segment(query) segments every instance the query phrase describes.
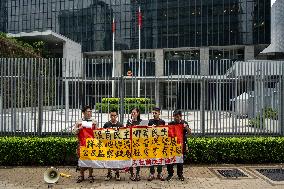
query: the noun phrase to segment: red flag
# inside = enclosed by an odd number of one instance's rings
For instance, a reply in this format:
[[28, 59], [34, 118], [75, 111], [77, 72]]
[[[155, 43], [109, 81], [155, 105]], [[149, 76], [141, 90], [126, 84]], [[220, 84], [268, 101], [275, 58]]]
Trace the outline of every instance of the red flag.
[[112, 28], [112, 33], [115, 33], [115, 22], [113, 17]]
[[142, 22], [142, 16], [140, 7], [139, 6], [138, 17], [138, 25], [141, 30]]
[[169, 125], [168, 134], [169, 137], [177, 137], [177, 142], [180, 143], [178, 144], [183, 143], [183, 126], [182, 124], [178, 124], [176, 125]]
[[94, 133], [93, 129], [94, 130], [96, 126], [93, 123], [92, 128], [82, 128], [79, 133], [78, 136], [80, 146], [85, 146], [86, 144], [86, 139], [89, 138], [94, 138]]

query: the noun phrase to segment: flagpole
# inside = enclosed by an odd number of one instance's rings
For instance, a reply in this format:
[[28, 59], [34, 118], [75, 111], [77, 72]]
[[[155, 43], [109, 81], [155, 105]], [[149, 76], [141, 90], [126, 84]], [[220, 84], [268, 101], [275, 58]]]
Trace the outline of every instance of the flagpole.
[[115, 97], [115, 85], [114, 78], [115, 74], [114, 76], [115, 64], [115, 58], [114, 54], [115, 46], [115, 20], [113, 16], [112, 27], [112, 51], [113, 49], [112, 56], [112, 65], [113, 63], [112, 68], [112, 97]]
[[138, 99], [140, 96], [140, 78], [139, 80], [140, 76], [140, 66], [141, 58], [140, 60], [141, 54], [141, 30], [142, 18], [140, 6], [139, 5], [138, 20], [138, 28], [139, 26], [138, 30], [139, 34], [138, 32], [139, 36], [139, 42], [138, 57]]

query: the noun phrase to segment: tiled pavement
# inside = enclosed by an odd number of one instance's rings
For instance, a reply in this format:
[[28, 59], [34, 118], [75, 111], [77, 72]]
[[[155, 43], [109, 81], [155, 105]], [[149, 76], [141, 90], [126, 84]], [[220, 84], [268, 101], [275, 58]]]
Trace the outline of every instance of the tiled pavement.
[[[79, 173], [75, 171], [75, 167], [57, 167], [60, 172], [71, 174], [71, 178], [60, 178], [57, 184], [56, 184], [51, 187], [55, 189], [60, 188], [116, 188], [120, 189], [137, 188], [150, 188], [154, 189], [165, 188], [193, 188], [195, 189], [200, 188], [204, 189], [208, 188], [215, 189], [228, 188], [237, 189], [241, 188], [245, 189], [249, 189], [253, 188], [258, 189], [264, 189], [268, 188], [279, 189], [284, 189], [284, 181], [274, 182], [259, 174], [254, 170], [257, 168], [282, 168], [283, 165], [280, 164], [276, 165], [203, 165], [185, 165], [184, 174], [186, 180], [182, 182], [178, 180], [176, 176], [170, 181], [164, 181], [154, 180], [150, 182], [147, 181], [149, 170], [144, 167], [141, 171], [142, 180], [138, 182], [134, 182], [129, 179], [129, 174], [122, 172], [121, 175], [122, 181], [117, 181], [113, 180], [109, 181], [104, 181], [104, 177], [106, 173], [106, 169], [95, 169], [94, 174], [96, 176], [94, 184], [86, 181], [76, 184], [76, 178]], [[9, 188], [13, 189], [32, 188], [48, 188], [48, 186], [43, 179], [43, 174], [47, 167], [0, 167], [0, 189]], [[237, 168], [248, 176], [244, 178], [224, 178], [215, 171], [218, 169], [226, 169], [228, 168]], [[166, 168], [164, 168], [163, 172], [166, 177]]]

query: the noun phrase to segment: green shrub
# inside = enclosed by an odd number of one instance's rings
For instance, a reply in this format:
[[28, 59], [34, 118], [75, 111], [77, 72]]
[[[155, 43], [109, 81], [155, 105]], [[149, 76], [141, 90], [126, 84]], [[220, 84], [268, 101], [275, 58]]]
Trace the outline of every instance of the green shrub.
[[77, 163], [76, 151], [77, 145], [77, 139], [74, 137], [67, 138], [59, 137], [48, 137], [44, 138], [30, 137], [0, 137], [0, 165], [76, 165]]
[[275, 109], [274, 111], [271, 107], [267, 107], [264, 109], [264, 113], [263, 113], [265, 118], [277, 120], [278, 118], [278, 113]]
[[[188, 163], [284, 163], [284, 137], [250, 137], [244, 138], [240, 137], [228, 138], [188, 138], [189, 148], [189, 153], [185, 162]], [[17, 165], [77, 165], [77, 159], [76, 153], [77, 143], [77, 139], [74, 137], [65, 138], [61, 137], [48, 137], [44, 138], [32, 137], [0, 137], [0, 166]]]
[[[148, 112], [152, 110], [152, 109], [155, 105], [156, 104], [152, 103], [150, 98], [124, 98], [124, 108], [126, 113], [130, 111], [132, 108], [137, 107], [139, 108], [141, 112]], [[114, 109], [118, 110], [119, 108], [120, 98], [102, 98], [102, 103], [97, 103], [96, 106], [96, 110], [101, 111], [99, 112], [107, 113], [109, 109], [110, 110]]]
[[284, 163], [284, 137], [251, 137], [245, 138], [241, 137], [235, 138], [224, 138], [191, 138], [188, 140], [189, 146], [189, 153], [186, 162], [201, 163]]
[[118, 104], [120, 99], [121, 98], [102, 98], [102, 103], [107, 103], [114, 104]]
[[260, 118], [262, 117], [258, 114], [255, 118], [249, 119], [249, 122], [248, 122], [250, 126], [257, 127], [255, 128], [260, 128], [261, 127], [261, 123], [263, 128], [265, 127], [265, 118], [264, 117]]
[[[145, 112], [149, 112], [151, 111], [154, 106], [155, 108], [155, 104], [124, 104], [124, 109], [126, 113], [131, 112], [129, 111], [135, 107], [140, 108], [138, 109], [142, 112], [141, 113]], [[96, 110], [98, 110], [100, 112], [106, 113], [110, 110], [115, 109], [115, 110], [119, 110], [119, 104], [114, 104], [100, 103], [96, 103]]]
[[270, 119], [277, 120], [278, 118], [278, 113], [275, 109], [274, 111], [271, 107], [267, 107], [263, 109], [263, 116], [260, 116], [260, 114], [257, 114], [257, 116], [253, 118], [249, 119], [249, 125], [259, 128], [260, 128], [261, 124], [262, 121], [262, 127], [265, 127], [265, 119]]
[[[124, 98], [124, 103], [133, 104], [147, 104], [151, 103], [151, 99], [149, 98]], [[102, 103], [118, 104], [120, 103], [120, 98], [102, 98]]]

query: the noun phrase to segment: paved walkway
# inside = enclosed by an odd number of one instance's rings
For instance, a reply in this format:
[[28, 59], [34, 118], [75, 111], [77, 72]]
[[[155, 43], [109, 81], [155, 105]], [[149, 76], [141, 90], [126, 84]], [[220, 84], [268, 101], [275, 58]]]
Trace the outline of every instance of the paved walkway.
[[[54, 189], [61, 188], [111, 188], [125, 189], [132, 188], [138, 189], [147, 188], [157, 189], [162, 188], [195, 188], [193, 189], [202, 188], [208, 188], [217, 189], [226, 188], [260, 189], [267, 188], [280, 189], [284, 189], [284, 181], [275, 182], [258, 173], [255, 169], [260, 168], [282, 168], [283, 165], [244, 165], [246, 166], [238, 165], [214, 165], [210, 166], [186, 165], [184, 171], [185, 181], [181, 182], [175, 177], [170, 181], [163, 181], [155, 180], [151, 182], [147, 181], [149, 170], [144, 167], [141, 171], [142, 180], [138, 182], [134, 182], [129, 179], [129, 174], [123, 172], [121, 175], [122, 181], [117, 181], [113, 180], [109, 181], [104, 181], [104, 177], [107, 171], [103, 169], [95, 169], [94, 174], [96, 178], [94, 183], [90, 183], [86, 181], [76, 184], [76, 178], [79, 173], [75, 171], [75, 167], [57, 167], [60, 172], [71, 174], [71, 178], [60, 178], [57, 184], [53, 186]], [[43, 174], [47, 167], [0, 167], [0, 189], [8, 188], [12, 189], [35, 188], [48, 188], [48, 186], [43, 179]], [[229, 169], [232, 168], [236, 168], [243, 172], [248, 177], [238, 178], [224, 178], [219, 175], [217, 170]], [[166, 175], [166, 169], [164, 168], [164, 175]]]

